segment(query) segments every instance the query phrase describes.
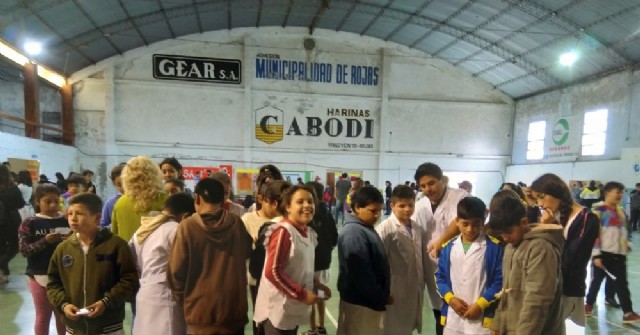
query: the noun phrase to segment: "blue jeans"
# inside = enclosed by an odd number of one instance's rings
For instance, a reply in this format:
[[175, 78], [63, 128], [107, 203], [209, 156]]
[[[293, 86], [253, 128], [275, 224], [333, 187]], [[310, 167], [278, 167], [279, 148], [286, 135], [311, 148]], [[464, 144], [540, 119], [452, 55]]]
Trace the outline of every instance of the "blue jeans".
[[342, 224], [344, 224], [344, 207], [346, 200], [347, 199], [343, 200], [337, 200], [336, 203], [334, 217], [336, 224], [338, 224], [338, 220], [339, 214], [342, 214]]

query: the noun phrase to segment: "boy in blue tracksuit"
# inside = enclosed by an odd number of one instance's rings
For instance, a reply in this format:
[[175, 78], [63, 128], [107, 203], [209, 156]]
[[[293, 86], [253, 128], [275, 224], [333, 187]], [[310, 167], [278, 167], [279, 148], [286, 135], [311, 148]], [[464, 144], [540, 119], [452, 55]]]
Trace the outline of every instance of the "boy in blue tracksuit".
[[502, 281], [502, 265], [503, 249], [495, 238], [482, 234], [486, 210], [486, 206], [478, 197], [467, 197], [458, 202], [456, 223], [460, 230], [461, 234], [445, 244], [441, 252], [435, 277], [438, 290], [443, 299], [441, 323], [444, 327], [444, 335], [473, 335], [490, 334], [490, 327], [495, 309], [496, 294], [501, 291]]

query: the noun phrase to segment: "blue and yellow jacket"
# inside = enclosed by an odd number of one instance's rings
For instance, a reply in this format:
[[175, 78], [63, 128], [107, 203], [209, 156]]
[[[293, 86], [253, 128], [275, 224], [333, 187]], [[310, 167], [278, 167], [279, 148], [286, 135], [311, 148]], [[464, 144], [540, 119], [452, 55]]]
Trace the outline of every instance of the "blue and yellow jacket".
[[[504, 248], [500, 245], [498, 240], [488, 235], [484, 235], [486, 242], [485, 260], [486, 280], [486, 287], [483, 294], [474, 302], [483, 309], [483, 316], [482, 325], [488, 329], [491, 325], [497, 304], [497, 299], [496, 295], [501, 291], [503, 278], [502, 271], [502, 264]], [[435, 274], [435, 278], [438, 292], [443, 299], [443, 304], [441, 308], [441, 324], [445, 325], [448, 312], [449, 303], [455, 296], [452, 287], [450, 272], [450, 254], [455, 241], [461, 237], [457, 236], [443, 245], [438, 263], [438, 269]]]

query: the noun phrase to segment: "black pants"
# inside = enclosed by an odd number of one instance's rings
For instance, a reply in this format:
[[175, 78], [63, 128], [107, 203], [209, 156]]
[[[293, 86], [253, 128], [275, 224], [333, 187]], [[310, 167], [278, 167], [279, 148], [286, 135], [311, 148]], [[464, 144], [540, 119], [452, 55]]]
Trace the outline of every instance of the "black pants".
[[[615, 292], [618, 296], [619, 302], [624, 313], [633, 312], [632, 305], [630, 298], [630, 292], [628, 286], [627, 277], [626, 256], [603, 252], [601, 256], [602, 262], [604, 266], [610, 273], [616, 277], [616, 280], [612, 280], [615, 288]], [[598, 268], [593, 271], [592, 280], [589, 287], [586, 299], [586, 303], [590, 305], [594, 304], [598, 294], [602, 281], [607, 274], [603, 270]]]
[[433, 309], [434, 316], [436, 321], [435, 323], [436, 335], [443, 335], [443, 327], [441, 324], [441, 311], [439, 310]]
[[10, 274], [9, 266], [9, 262], [17, 255], [19, 249], [18, 244], [18, 228], [21, 222], [19, 220], [11, 220], [0, 225], [0, 270], [6, 275]]
[[631, 209], [630, 213], [629, 228], [630, 231], [636, 231], [639, 227], [640, 223], [638, 222], [640, 218], [640, 208], [638, 209]]

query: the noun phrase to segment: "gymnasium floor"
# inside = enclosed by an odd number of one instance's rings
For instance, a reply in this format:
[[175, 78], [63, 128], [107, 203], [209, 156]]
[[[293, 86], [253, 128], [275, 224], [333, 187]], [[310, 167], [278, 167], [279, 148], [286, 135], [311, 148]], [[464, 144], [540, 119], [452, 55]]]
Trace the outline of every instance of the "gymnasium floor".
[[[12, 276], [10, 282], [0, 287], [0, 335], [24, 335], [33, 334], [33, 322], [35, 313], [31, 296], [27, 289], [25, 276], [21, 275], [26, 267], [26, 260], [19, 254], [11, 263]], [[594, 334], [625, 335], [640, 334], [640, 323], [633, 325], [622, 325], [622, 313], [620, 309], [605, 307], [604, 302], [604, 292], [601, 291], [594, 309], [594, 317], [587, 318], [587, 328], [581, 328], [568, 321], [567, 335], [589, 335]], [[338, 269], [337, 264], [337, 251], [334, 250], [334, 257], [331, 270], [332, 277], [330, 285], [335, 296], [327, 302], [327, 316], [325, 324], [329, 334], [335, 334], [339, 300], [336, 285]], [[628, 274], [634, 307], [635, 311], [640, 311], [640, 292], [638, 288], [640, 283], [640, 253], [637, 248], [628, 257]], [[423, 314], [423, 329], [422, 334], [433, 334], [433, 317], [430, 309], [426, 307]], [[125, 328], [129, 334], [130, 315], [128, 311]], [[309, 328], [304, 325], [299, 328], [299, 333], [302, 334]], [[55, 335], [55, 328], [52, 321], [50, 334]], [[244, 333], [252, 334], [249, 324]], [[640, 234], [635, 233], [634, 239], [639, 242]]]

